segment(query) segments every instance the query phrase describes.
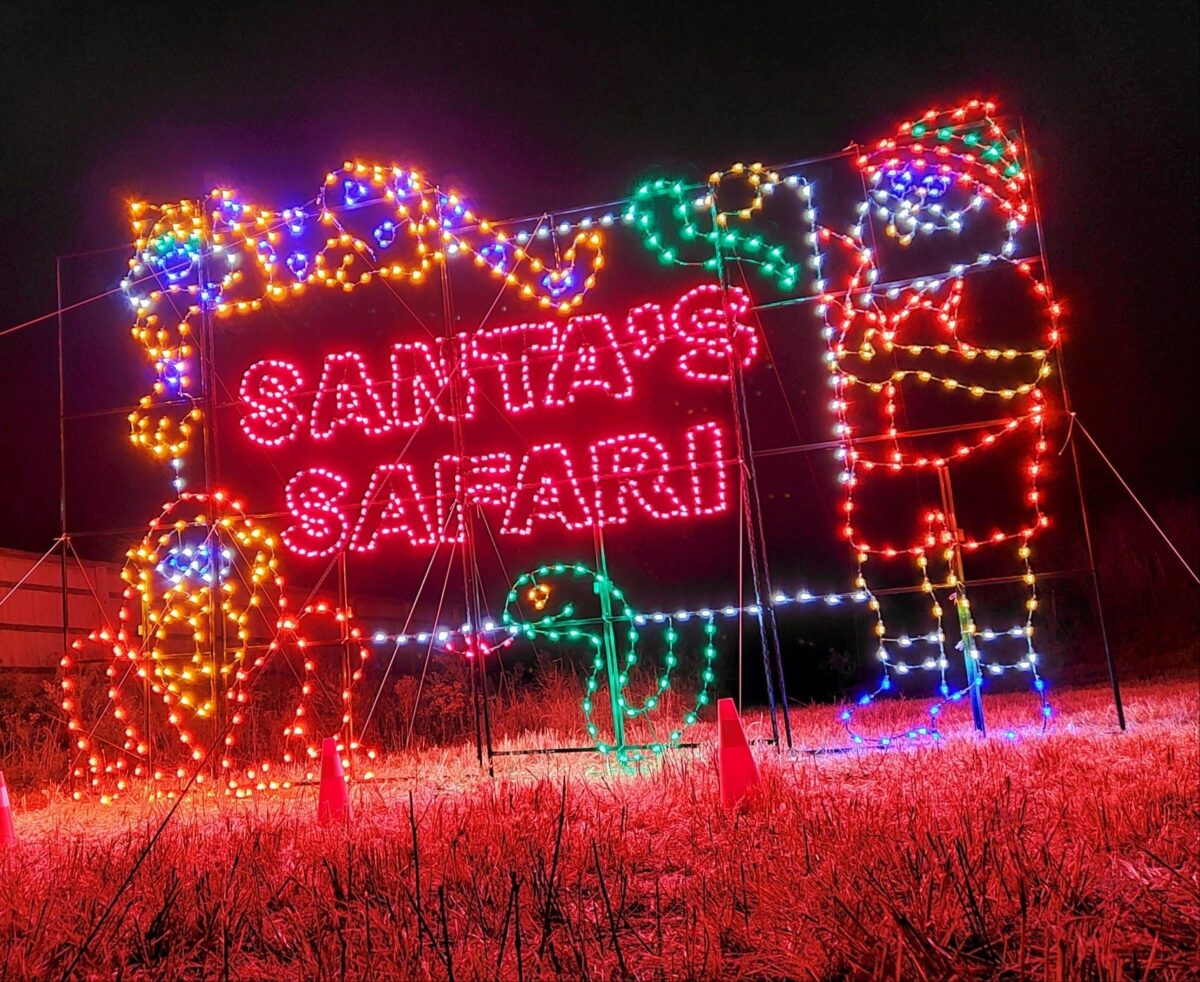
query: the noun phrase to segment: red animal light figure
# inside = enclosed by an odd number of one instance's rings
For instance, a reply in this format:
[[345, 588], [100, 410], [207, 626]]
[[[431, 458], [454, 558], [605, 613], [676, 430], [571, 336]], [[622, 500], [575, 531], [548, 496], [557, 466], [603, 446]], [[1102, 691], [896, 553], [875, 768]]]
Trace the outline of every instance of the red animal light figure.
[[[993, 103], [974, 101], [952, 111], [931, 110], [856, 158], [866, 195], [848, 232], [818, 228], [826, 263], [820, 301], [844, 489], [842, 534], [854, 553], [858, 588], [870, 590], [868, 572], [876, 564], [910, 563], [916, 583], [929, 600], [931, 630], [915, 636], [890, 634], [878, 597], [872, 596], [883, 676], [879, 688], [859, 700], [863, 706], [892, 685], [892, 676], [920, 668], [940, 672], [942, 700], [930, 708], [930, 724], [879, 739], [885, 745], [900, 736], [938, 736], [937, 716], [945, 701], [976, 696], [983, 677], [1013, 669], [1030, 671], [1042, 700], [1043, 720], [1049, 716], [1032, 640], [1036, 593], [1031, 557], [1033, 539], [1048, 523], [1038, 485], [1046, 445], [1044, 384], [1058, 340], [1061, 308], [1027, 239], [1034, 232], [1033, 204], [1021, 144], [993, 119]], [[978, 628], [963, 585], [963, 555], [1010, 549], [1028, 593], [1019, 623], [1000, 632]], [[1006, 524], [985, 528], [958, 522], [953, 507], [951, 476], [982, 456], [998, 467], [993, 447], [1019, 445], [1026, 455], [1018, 473], [991, 472], [986, 495], [993, 515], [1005, 493], [1022, 496], [1021, 513]], [[1037, 313], [970, 300], [981, 271], [1002, 269], [1022, 283]], [[968, 682], [952, 692], [944, 620], [947, 604], [956, 607]], [[987, 654], [1000, 634], [1023, 638], [1020, 657], [1004, 662]], [[915, 476], [918, 503], [906, 517], [901, 481]], [[931, 402], [930, 389], [938, 393], [933, 419], [913, 421], [917, 405]], [[1041, 320], [1032, 343], [1016, 342], [1023, 325], [1014, 320]], [[929, 253], [954, 260], [929, 276]], [[913, 659], [907, 651], [920, 644], [930, 653]], [[915, 259], [923, 276], [904, 275]], [[842, 718], [850, 729], [850, 710]]]

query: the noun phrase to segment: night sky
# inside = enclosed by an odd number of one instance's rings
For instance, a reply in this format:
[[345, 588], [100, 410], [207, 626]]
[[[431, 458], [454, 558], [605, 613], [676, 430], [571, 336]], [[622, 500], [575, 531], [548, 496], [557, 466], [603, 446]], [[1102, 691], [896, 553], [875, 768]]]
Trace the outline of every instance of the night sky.
[[[0, 306], [0, 329], [55, 309], [55, 255], [116, 246], [126, 240], [125, 202], [133, 197], [172, 201], [224, 182], [280, 204], [309, 197], [324, 171], [350, 156], [407, 162], [467, 191], [491, 215], [522, 214], [620, 197], [650, 166], [688, 166], [702, 173], [735, 160], [791, 161], [883, 135], [930, 105], [947, 106], [978, 93], [1023, 116], [1035, 154], [1049, 255], [1058, 293], [1068, 302], [1066, 367], [1079, 415], [1152, 507], [1196, 494], [1196, 145], [1196, 10], [1194, 5], [1042, 5], [1026, 13], [1013, 6], [874, 6], [857, 12], [840, 2], [785, 16], [774, 4], [703, 16], [690, 4], [651, 15], [646, 4], [605, 16], [507, 5], [503, 13], [435, 14], [430, 6], [266, 5], [223, 19], [207, 7], [119, 8], [89, 14], [26, 4], [4, 24], [3, 231], [0, 254], [8, 290]], [[43, 550], [58, 531], [54, 320], [0, 339], [0, 545]], [[125, 258], [120, 251], [72, 262], [68, 302], [117, 283]], [[71, 331], [113, 330], [125, 315], [114, 297], [70, 320]], [[127, 476], [118, 460], [100, 494], [118, 494]], [[1094, 497], [1101, 503], [1116, 492], [1097, 470]]]

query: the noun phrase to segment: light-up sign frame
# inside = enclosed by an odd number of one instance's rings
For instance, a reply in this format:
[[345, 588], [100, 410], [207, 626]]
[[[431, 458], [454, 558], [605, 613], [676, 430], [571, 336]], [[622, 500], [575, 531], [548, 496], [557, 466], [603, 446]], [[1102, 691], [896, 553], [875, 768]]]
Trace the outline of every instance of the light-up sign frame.
[[[504, 534], [536, 537], [541, 529], [570, 532], [646, 520], [683, 521], [740, 508], [754, 539], [753, 464], [740, 394], [741, 374], [759, 354], [763, 304], [751, 295], [753, 283], [809, 307], [822, 325], [843, 488], [843, 533], [859, 571], [852, 584], [875, 614], [882, 682], [864, 705], [907, 673], [923, 668], [941, 676], [927, 723], [899, 735], [936, 738], [940, 708], [965, 697], [978, 706], [982, 672], [1029, 671], [1043, 694], [1031, 635], [1037, 602], [1030, 558], [1033, 538], [1047, 523], [1038, 481], [1043, 469], [1045, 388], [1059, 341], [1060, 307], [1028, 238], [1035, 218], [1021, 140], [997, 121], [992, 104], [974, 100], [951, 111], [931, 110], [882, 141], [844, 158], [861, 176], [863, 193], [855, 213], [827, 223], [817, 210], [820, 193], [802, 172], [737, 164], [697, 185], [663, 178], [642, 184], [620, 208], [551, 221], [492, 222], [412, 170], [351, 163], [330, 173], [313, 202], [280, 210], [256, 207], [225, 188], [203, 201], [133, 209], [137, 245], [124, 286], [136, 315], [134, 333], [155, 369], [154, 387], [130, 418], [132, 440], [166, 463], [177, 492], [184, 492], [207, 416], [197, 382], [204, 340], [228, 317], [252, 317], [272, 303], [290, 304], [311, 288], [344, 295], [378, 281], [430, 289], [436, 273], [461, 261], [490, 277], [537, 316], [435, 339], [395, 338], [381, 355], [362, 348], [325, 351], [317, 361], [278, 351], [246, 364], [238, 387], [243, 437], [266, 450], [335, 443], [341, 433], [376, 438], [438, 425], [462, 431], [485, 385], [507, 415], [568, 413], [590, 400], [630, 401], [646, 383], [638, 363], [668, 350], [676, 372], [697, 386], [729, 387], [734, 418], [708, 420], [671, 432], [623, 428], [574, 448], [552, 439], [527, 448], [461, 447], [420, 463], [380, 461], [355, 488], [332, 459], [297, 468], [283, 485], [289, 521], [279, 540], [297, 557], [314, 559], [393, 546], [458, 545], [470, 538], [462, 517], [470, 507], [492, 508]], [[949, 503], [949, 474], [964, 460], [1025, 435], [1032, 452], [1019, 469], [1030, 517], [984, 534], [961, 528]], [[958, 312], [969, 276], [1001, 268], [1024, 279], [1046, 325], [1038, 342], [1020, 347], [976, 342]], [[962, 554], [1014, 547], [1028, 591], [1023, 624], [1001, 631], [977, 627], [962, 580]], [[592, 302], [612, 274], [606, 237], [631, 232], [667, 267], [684, 267], [709, 281], [612, 311]], [[936, 476], [940, 494], [913, 538], [870, 540], [856, 518], [869, 487], [885, 487], [888, 475], [920, 470]], [[999, 407], [991, 420], [975, 424], [948, 419], [945, 432], [974, 434], [946, 450], [916, 451], [908, 445], [925, 434], [903, 428], [897, 414], [903, 391], [922, 386]], [[933, 628], [922, 635], [890, 633], [867, 575], [869, 563], [910, 563], [929, 602]], [[949, 266], [884, 280], [878, 234], [887, 248], [958, 235], [972, 246]], [[948, 683], [946, 608], [954, 610], [967, 673], [965, 687]], [[997, 637], [1021, 637], [1026, 650], [1009, 662], [984, 653]], [[976, 249], [970, 236], [985, 216], [1000, 230], [995, 242]], [[213, 584], [185, 596], [211, 616]], [[124, 628], [123, 657], [150, 647]], [[756, 615], [774, 619], [770, 594], [751, 605]], [[478, 627], [466, 625], [464, 645], [482, 651]], [[873, 367], [903, 358], [914, 363], [875, 373]], [[142, 562], [167, 561], [147, 542]], [[791, 224], [771, 221], [783, 201]], [[729, 467], [738, 469], [740, 492], [730, 490]], [[906, 654], [915, 645], [931, 646], [924, 659]]]

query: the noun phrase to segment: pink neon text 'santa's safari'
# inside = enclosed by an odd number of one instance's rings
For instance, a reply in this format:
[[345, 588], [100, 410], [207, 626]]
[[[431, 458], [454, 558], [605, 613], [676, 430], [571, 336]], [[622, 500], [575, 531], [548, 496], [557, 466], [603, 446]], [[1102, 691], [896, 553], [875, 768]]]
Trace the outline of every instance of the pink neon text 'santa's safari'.
[[[671, 304], [645, 303], [632, 307], [617, 321], [602, 313], [496, 327], [451, 337], [397, 341], [380, 358], [351, 349], [325, 353], [314, 387], [299, 366], [286, 359], [264, 359], [248, 366], [239, 388], [242, 433], [265, 449], [332, 442], [342, 432], [372, 437], [413, 432], [427, 425], [464, 423], [476, 419], [483, 399], [505, 416], [564, 413], [564, 423], [577, 402], [592, 410], [635, 400], [641, 366], [662, 348], [668, 369], [677, 381], [709, 386], [727, 386], [732, 364], [750, 365], [758, 351], [757, 331], [743, 320], [751, 303], [744, 291], [704, 284], [687, 290]], [[497, 517], [499, 534], [527, 536], [546, 528], [575, 529], [627, 523], [635, 517], [674, 521], [728, 510], [726, 455], [732, 444], [725, 421], [709, 420], [689, 424], [683, 432], [653, 432], [638, 424], [576, 447], [551, 439], [512, 450], [488, 447], [480, 454], [443, 453], [418, 464], [390, 460], [375, 467], [364, 486], [354, 487], [335, 465], [300, 468], [286, 483], [284, 497], [292, 523], [281, 536], [292, 552], [309, 557], [329, 556], [343, 549], [369, 553], [386, 544], [417, 546], [463, 541], [463, 517], [455, 502], [485, 508]]]

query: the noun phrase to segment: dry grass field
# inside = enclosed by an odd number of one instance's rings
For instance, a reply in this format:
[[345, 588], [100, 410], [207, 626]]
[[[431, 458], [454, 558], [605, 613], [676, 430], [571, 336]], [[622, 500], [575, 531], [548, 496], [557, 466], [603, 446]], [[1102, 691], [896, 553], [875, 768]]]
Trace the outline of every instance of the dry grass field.
[[[376, 784], [354, 787], [351, 828], [317, 828], [313, 787], [244, 801], [188, 795], [102, 924], [98, 922], [166, 813], [167, 803], [74, 804], [48, 786], [14, 793], [19, 844], [0, 853], [0, 978], [590, 978], [1009, 978], [1090, 979], [1195, 978], [1200, 917], [1200, 702], [1195, 679], [1136, 683], [1127, 686], [1128, 733], [1117, 732], [1107, 689], [1058, 690], [1051, 730], [1041, 734], [1030, 695], [990, 696], [987, 710], [997, 736], [978, 739], [959, 715], [941, 745], [823, 754], [757, 748], [764, 782], [744, 813], [726, 813], [718, 802], [711, 725], [701, 728], [701, 748], [674, 752], [644, 774], [629, 776], [589, 755], [521, 756], [499, 759], [494, 780], [478, 770], [473, 745], [424, 749], [387, 759]], [[814, 706], [793, 714], [800, 746], [846, 745], [832, 706]], [[562, 740], [561, 733], [514, 733], [514, 746]], [[912, 702], [876, 710], [912, 718]], [[751, 715], [750, 736], [763, 735], [765, 723]]]

